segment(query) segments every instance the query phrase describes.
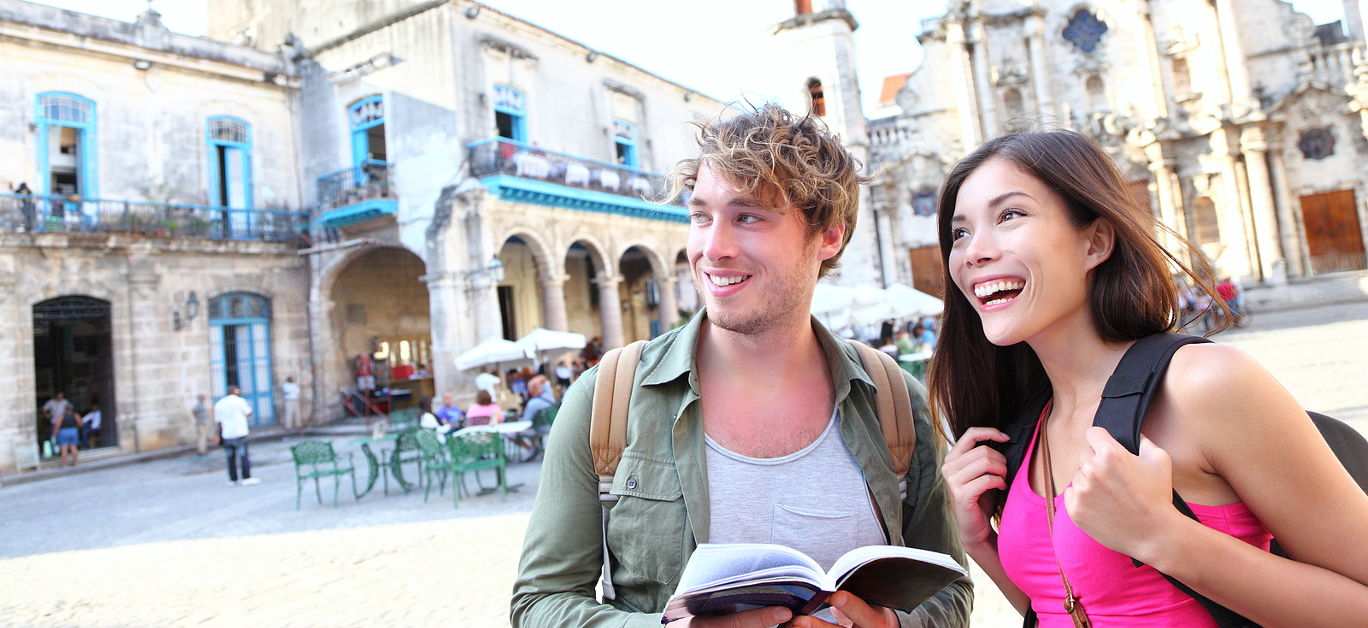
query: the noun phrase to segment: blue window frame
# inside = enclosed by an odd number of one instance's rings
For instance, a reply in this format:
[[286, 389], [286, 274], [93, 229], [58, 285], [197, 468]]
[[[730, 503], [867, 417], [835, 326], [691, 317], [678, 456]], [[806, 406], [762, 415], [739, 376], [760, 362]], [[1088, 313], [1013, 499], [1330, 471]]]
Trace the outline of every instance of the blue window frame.
[[352, 157], [352, 166], [360, 165], [368, 160], [387, 161], [387, 155], [384, 130], [385, 116], [383, 97], [378, 94], [363, 99], [348, 107], [348, 118], [351, 131]]
[[636, 127], [630, 123], [619, 119], [613, 119], [613, 130], [615, 146], [615, 155], [617, 163], [634, 168], [639, 167], [639, 162]]
[[62, 92], [48, 92], [37, 95], [35, 121], [37, 134], [38, 168], [35, 191], [41, 194], [77, 194], [89, 199], [98, 198], [98, 174], [96, 156], [96, 106], [94, 101], [72, 93]]
[[495, 97], [494, 102], [495, 117], [499, 136], [519, 142], [527, 142], [525, 100], [523, 92], [506, 85], [496, 84], [494, 88]]
[[223, 222], [230, 235], [247, 234], [251, 232], [252, 212], [248, 211], [253, 207], [252, 164], [252, 134], [250, 124], [238, 118], [226, 116], [213, 116], [206, 120], [207, 173], [209, 205], [226, 209]]
[[239, 386], [242, 396], [252, 407], [251, 426], [275, 425], [270, 332], [271, 303], [267, 297], [245, 292], [231, 292], [209, 299], [209, 326], [211, 337], [211, 366], [213, 393], [215, 400], [225, 395], [229, 386]]

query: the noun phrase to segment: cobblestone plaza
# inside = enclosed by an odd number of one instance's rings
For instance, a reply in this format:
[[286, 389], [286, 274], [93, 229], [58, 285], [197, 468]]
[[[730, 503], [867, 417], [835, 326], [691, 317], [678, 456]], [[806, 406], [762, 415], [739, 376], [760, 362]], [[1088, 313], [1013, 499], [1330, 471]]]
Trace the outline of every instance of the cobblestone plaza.
[[[506, 625], [509, 594], [540, 465], [512, 464], [509, 482], [524, 485], [502, 502], [496, 494], [467, 498], [453, 510], [449, 494], [424, 502], [420, 491], [404, 495], [392, 485], [387, 496], [378, 489], [358, 502], [346, 495], [335, 509], [325, 487], [322, 507], [306, 491], [303, 508], [296, 512], [288, 441], [253, 444], [254, 475], [264, 480], [256, 487], [227, 487], [220, 455], [187, 456], [77, 474], [0, 488], [0, 616], [4, 624], [22, 626], [196, 626]], [[1279, 378], [1306, 407], [1334, 414], [1368, 433], [1368, 300], [1352, 303], [1256, 315], [1253, 328], [1225, 332], [1218, 338], [1250, 353]], [[986, 579], [980, 575], [974, 625], [1015, 627], [1020, 621]]]

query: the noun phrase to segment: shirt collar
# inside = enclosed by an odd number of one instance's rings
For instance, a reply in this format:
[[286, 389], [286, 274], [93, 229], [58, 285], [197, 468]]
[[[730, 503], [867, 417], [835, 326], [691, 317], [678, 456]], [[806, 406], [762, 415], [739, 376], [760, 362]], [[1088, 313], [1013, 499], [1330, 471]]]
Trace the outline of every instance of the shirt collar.
[[[700, 310], [687, 324], [673, 333], [673, 338], [667, 340], [663, 349], [654, 356], [643, 353], [643, 367], [649, 369], [642, 381], [643, 386], [658, 385], [673, 381], [696, 370], [695, 350], [706, 310]], [[855, 348], [829, 331], [817, 318], [811, 317], [812, 327], [825, 356], [835, 389], [835, 397], [838, 403], [848, 395], [851, 381], [861, 381], [872, 389], [874, 385], [862, 366]]]

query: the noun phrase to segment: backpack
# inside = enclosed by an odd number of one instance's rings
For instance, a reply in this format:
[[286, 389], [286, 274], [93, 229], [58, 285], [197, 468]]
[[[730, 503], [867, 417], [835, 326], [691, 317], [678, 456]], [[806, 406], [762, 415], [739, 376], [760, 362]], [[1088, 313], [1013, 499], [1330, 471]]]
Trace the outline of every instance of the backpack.
[[[1105, 386], [1093, 424], [1102, 427], [1132, 454], [1138, 455], [1141, 426], [1148, 406], [1163, 381], [1163, 377], [1174, 353], [1181, 347], [1190, 344], [1212, 342], [1205, 338], [1180, 334], [1160, 333], [1140, 339], [1125, 353]], [[1307, 412], [1310, 418], [1341, 462], [1364, 491], [1368, 493], [1368, 441], [1354, 428], [1336, 419], [1314, 412]], [[1007, 487], [1011, 484], [1022, 463], [1037, 422], [1051, 394], [1048, 382], [1042, 391], [1033, 396], [1005, 431], [1011, 439], [1000, 447], [1007, 460]], [[1253, 622], [1196, 592], [1182, 582], [1161, 573], [1174, 586], [1197, 601], [1212, 614], [1218, 626], [1225, 628], [1258, 626]], [[1197, 517], [1175, 490], [1173, 496], [1174, 506], [1184, 515], [1196, 521]], [[1270, 551], [1281, 556], [1287, 556], [1274, 539]], [[1028, 612], [1025, 626], [1034, 625], [1034, 612]], [[1131, 559], [1138, 568], [1142, 563]]]
[[[645, 341], [636, 341], [624, 347], [608, 351], [599, 363], [592, 405], [589, 443], [599, 481], [599, 500], [603, 510], [602, 525], [603, 558], [602, 587], [605, 599], [616, 598], [612, 583], [607, 542], [607, 525], [609, 512], [618, 499], [611, 491], [616, 469], [627, 444], [628, 413], [637, 367]], [[890, 454], [902, 497], [906, 496], [906, 479], [916, 442], [916, 437], [910, 397], [902, 378], [903, 371], [891, 356], [861, 343], [851, 342], [861, 357], [861, 362], [876, 388], [875, 408]]]

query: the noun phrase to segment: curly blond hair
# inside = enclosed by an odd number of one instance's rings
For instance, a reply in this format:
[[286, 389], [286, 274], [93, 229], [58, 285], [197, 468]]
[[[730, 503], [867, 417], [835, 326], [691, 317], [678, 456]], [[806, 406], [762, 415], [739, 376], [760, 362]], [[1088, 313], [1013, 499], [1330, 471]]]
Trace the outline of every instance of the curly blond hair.
[[754, 196], [765, 207], [773, 209], [792, 206], [800, 211], [810, 234], [816, 234], [839, 225], [845, 226], [841, 250], [821, 264], [820, 275], [825, 276], [838, 262], [855, 229], [859, 203], [859, 185], [871, 180], [858, 174], [863, 165], [843, 147], [838, 136], [831, 132], [820, 119], [809, 116], [798, 117], [776, 104], [767, 104], [754, 111], [729, 118], [694, 124], [699, 128], [700, 157], [679, 161], [671, 173], [666, 202], [675, 200], [686, 190], [692, 190], [701, 165], [705, 162], [742, 192]]

